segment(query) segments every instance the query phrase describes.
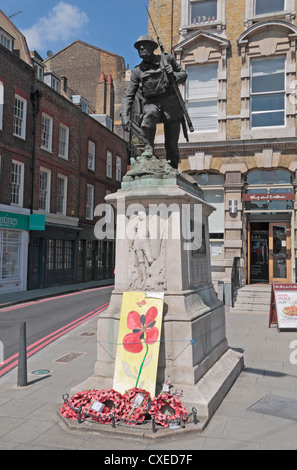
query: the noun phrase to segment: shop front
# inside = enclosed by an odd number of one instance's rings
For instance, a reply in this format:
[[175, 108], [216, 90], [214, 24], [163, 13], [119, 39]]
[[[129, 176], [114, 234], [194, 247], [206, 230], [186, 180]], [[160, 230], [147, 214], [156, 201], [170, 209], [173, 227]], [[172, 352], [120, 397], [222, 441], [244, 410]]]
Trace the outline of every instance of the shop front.
[[257, 283], [270, 284], [274, 282], [291, 282], [294, 277], [294, 239], [291, 235], [294, 224], [294, 192], [292, 176], [287, 170], [272, 170], [268, 171], [254, 171], [247, 175], [245, 189], [243, 196], [244, 214], [247, 225], [247, 249], [248, 285]]
[[77, 278], [77, 282], [86, 282], [96, 280], [111, 279], [114, 277], [115, 257], [115, 240], [99, 240], [95, 237], [94, 230], [94, 226], [80, 225], [81, 231], [79, 235], [78, 248], [78, 255]]
[[[29, 231], [40, 230], [44, 230], [44, 217], [40, 216], [31, 215], [28, 210], [24, 209], [20, 212], [10, 212], [11, 208], [7, 211], [3, 210], [0, 211], [0, 293], [10, 293], [21, 291], [25, 291], [27, 287], [28, 245], [29, 243]], [[15, 208], [16, 211], [19, 209]]]
[[29, 265], [28, 288], [29, 290], [77, 283], [76, 282], [77, 248], [79, 228], [75, 227], [62, 226], [48, 223], [45, 226], [45, 231], [36, 231], [31, 234], [29, 249]]

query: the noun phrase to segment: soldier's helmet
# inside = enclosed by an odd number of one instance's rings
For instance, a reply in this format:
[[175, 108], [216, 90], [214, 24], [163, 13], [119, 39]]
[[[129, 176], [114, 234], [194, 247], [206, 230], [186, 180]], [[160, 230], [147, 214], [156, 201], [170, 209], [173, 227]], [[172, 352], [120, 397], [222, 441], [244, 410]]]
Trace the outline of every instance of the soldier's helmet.
[[146, 42], [150, 42], [154, 44], [154, 50], [158, 48], [158, 44], [151, 36], [147, 35], [143, 35], [138, 38], [139, 39], [135, 42], [134, 46], [137, 50], [138, 49], [141, 43]]

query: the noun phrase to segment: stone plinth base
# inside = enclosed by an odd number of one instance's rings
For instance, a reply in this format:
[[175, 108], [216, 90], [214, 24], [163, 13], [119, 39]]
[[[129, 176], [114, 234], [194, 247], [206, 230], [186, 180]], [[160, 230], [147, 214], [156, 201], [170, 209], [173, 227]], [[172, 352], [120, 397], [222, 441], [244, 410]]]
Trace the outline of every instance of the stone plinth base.
[[[243, 357], [228, 347], [225, 328], [225, 311], [223, 303], [217, 298], [211, 279], [210, 252], [208, 225], [208, 217], [215, 209], [205, 202], [200, 188], [189, 178], [164, 176], [161, 171], [162, 178], [153, 177], [134, 179], [130, 175], [116, 194], [107, 196], [108, 201], [117, 211], [117, 229], [115, 286], [108, 310], [99, 315], [97, 335], [98, 343], [97, 358], [93, 376], [71, 390], [71, 394], [88, 389], [106, 389], [113, 388], [113, 382], [122, 298], [124, 291], [146, 292], [151, 291], [164, 293], [164, 305], [162, 331], [157, 375], [156, 394], [160, 393], [165, 380], [172, 382], [175, 390], [183, 390], [182, 401], [189, 413], [194, 406], [197, 410], [199, 416], [205, 423], [209, 420], [240, 373], [243, 367]], [[148, 234], [141, 244], [142, 253], [139, 258], [140, 245], [127, 235], [126, 227], [140, 227], [145, 221]], [[186, 242], [189, 231], [195, 235], [195, 242], [189, 246]], [[151, 236], [149, 228], [159, 227], [158, 238]], [[131, 207], [137, 208], [137, 215], [132, 211]], [[188, 230], [184, 228], [188, 224]]]

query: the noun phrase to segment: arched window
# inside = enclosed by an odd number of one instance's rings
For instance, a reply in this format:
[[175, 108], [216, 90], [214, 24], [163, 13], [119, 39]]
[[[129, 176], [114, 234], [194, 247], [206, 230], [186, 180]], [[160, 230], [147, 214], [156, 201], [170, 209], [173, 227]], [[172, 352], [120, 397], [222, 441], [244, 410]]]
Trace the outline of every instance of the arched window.
[[293, 182], [293, 175], [289, 171], [282, 169], [265, 169], [252, 171], [247, 174], [245, 180], [246, 185], [243, 197], [246, 211], [274, 211], [272, 210], [284, 211], [293, 210], [294, 199]]
[[257, 170], [249, 172], [246, 176], [246, 181], [247, 185], [262, 185], [283, 184], [292, 184], [293, 180], [293, 175], [289, 171], [282, 169], [267, 169], [265, 170]]

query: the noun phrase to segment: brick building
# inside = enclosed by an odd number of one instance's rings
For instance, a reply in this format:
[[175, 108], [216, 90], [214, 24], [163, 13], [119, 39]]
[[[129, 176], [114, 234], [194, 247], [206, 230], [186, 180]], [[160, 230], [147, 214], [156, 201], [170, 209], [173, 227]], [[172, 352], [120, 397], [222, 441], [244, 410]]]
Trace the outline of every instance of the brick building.
[[[127, 165], [126, 142], [88, 113], [88, 106], [85, 110], [73, 103], [65, 89], [67, 82], [52, 71], [46, 72], [41, 58], [36, 51], [29, 53], [25, 39], [18, 43], [13, 38], [17, 36], [10, 22], [0, 10], [0, 27], [7, 40], [1, 39], [0, 50], [0, 292], [8, 292], [45, 287], [113, 276], [114, 240], [96, 240], [94, 236], [95, 217], [94, 212], [96, 206], [104, 201], [106, 192], [117, 190]], [[25, 49], [20, 51], [17, 47]]]
[[[32, 114], [25, 118], [23, 113], [30, 104], [31, 85], [34, 74], [34, 69], [29, 68], [27, 64], [19, 59], [8, 49], [0, 45], [0, 291], [8, 292], [18, 290], [26, 290], [27, 286], [28, 252], [30, 208], [31, 200], [30, 193], [33, 119]], [[28, 191], [24, 191], [25, 181], [29, 181]]]
[[44, 63], [47, 71], [52, 71], [56, 73], [61, 77], [67, 77], [67, 85], [77, 96], [81, 96], [88, 102], [93, 114], [104, 123], [110, 125], [112, 130], [123, 138], [123, 133], [120, 116], [120, 109], [123, 93], [127, 85], [126, 81], [126, 73], [125, 62], [122, 57], [79, 40], [72, 43], [57, 53], [45, 59]]
[[[297, 3], [292, 0], [149, 0], [150, 13], [167, 52], [173, 51], [177, 59], [188, 73], [188, 82], [182, 90], [195, 130], [189, 134], [189, 142], [180, 139], [181, 157], [180, 170], [188, 172], [198, 181], [204, 191], [205, 197], [217, 210], [210, 218], [209, 225], [212, 260], [213, 282], [223, 281], [230, 286], [233, 266], [240, 264], [240, 274], [241, 286], [246, 284], [296, 281], [295, 259], [297, 255], [296, 194], [297, 181], [296, 122], [296, 52], [297, 24], [296, 17]], [[158, 138], [158, 152], [163, 154], [163, 136], [160, 128]], [[150, 24], [148, 33], [155, 35]]]
[[80, 167], [80, 199], [79, 226], [81, 230], [79, 236], [79, 248], [78, 281], [87, 281], [93, 279], [112, 278], [114, 270], [114, 257], [115, 251], [114, 240], [97, 240], [94, 233], [94, 213], [94, 209], [99, 205], [105, 202], [105, 195], [115, 192], [120, 188], [121, 180], [127, 170], [127, 147], [125, 142], [106, 127], [100, 124], [92, 117], [83, 112], [82, 117], [81, 158]]

